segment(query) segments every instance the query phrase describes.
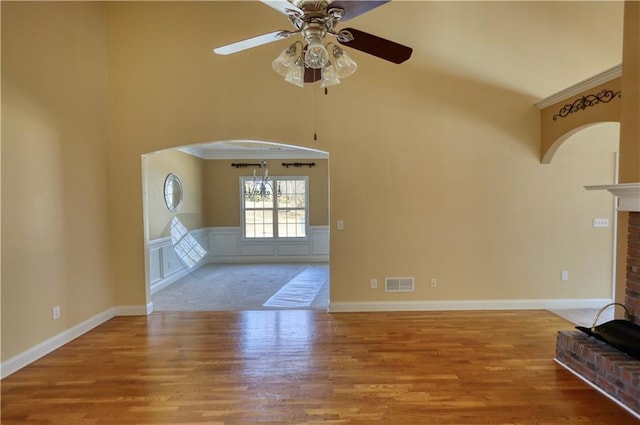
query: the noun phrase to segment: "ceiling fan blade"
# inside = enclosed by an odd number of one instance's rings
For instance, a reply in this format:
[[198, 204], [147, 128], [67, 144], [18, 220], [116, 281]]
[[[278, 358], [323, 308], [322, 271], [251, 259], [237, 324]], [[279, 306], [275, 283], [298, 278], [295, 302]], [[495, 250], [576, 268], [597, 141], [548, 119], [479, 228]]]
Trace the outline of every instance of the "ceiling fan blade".
[[342, 8], [346, 14], [340, 19], [341, 22], [345, 22], [389, 2], [391, 0], [338, 0], [331, 3], [328, 7], [328, 9], [335, 8]]
[[272, 42], [288, 38], [298, 32], [294, 32], [281, 30], [243, 40], [229, 44], [216, 48], [213, 50], [216, 54], [227, 55], [235, 53]]
[[307, 67], [305, 67], [304, 78], [304, 82], [307, 83], [312, 83], [317, 81], [321, 79], [321, 69], [315, 69]]
[[353, 28], [347, 28], [339, 31], [340, 34], [347, 32], [353, 36], [353, 40], [349, 41], [341, 41], [342, 37], [338, 37], [339, 43], [343, 45], [372, 55], [394, 63], [399, 64], [409, 59], [412, 53], [412, 48], [400, 44]]
[[297, 12], [300, 16], [304, 13], [301, 9], [290, 2], [286, 0], [259, 0], [264, 4], [274, 9], [284, 15], [290, 16], [290, 11]]

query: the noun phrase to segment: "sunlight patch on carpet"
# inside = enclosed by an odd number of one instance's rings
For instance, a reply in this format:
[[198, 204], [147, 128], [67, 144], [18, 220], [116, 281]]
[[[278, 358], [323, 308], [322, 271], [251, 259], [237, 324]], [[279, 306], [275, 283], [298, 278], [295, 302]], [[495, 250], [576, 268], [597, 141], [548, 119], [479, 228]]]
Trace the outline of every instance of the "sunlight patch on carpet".
[[312, 267], [306, 268], [285, 285], [268, 300], [262, 305], [265, 307], [291, 308], [305, 307], [309, 307], [322, 287], [326, 282], [328, 278], [327, 267]]

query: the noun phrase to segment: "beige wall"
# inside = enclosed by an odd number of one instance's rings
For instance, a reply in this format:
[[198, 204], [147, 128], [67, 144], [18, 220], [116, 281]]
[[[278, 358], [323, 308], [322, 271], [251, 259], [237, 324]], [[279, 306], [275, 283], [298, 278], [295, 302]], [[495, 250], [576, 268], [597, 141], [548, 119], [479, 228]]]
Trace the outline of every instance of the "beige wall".
[[[170, 220], [176, 215], [189, 230], [203, 227], [204, 220], [203, 195], [204, 160], [177, 150], [168, 150], [145, 155], [143, 160], [146, 164], [146, 174], [147, 201], [148, 239], [152, 240], [165, 237], [170, 235]], [[173, 173], [179, 176], [182, 182], [184, 195], [182, 208], [177, 212], [172, 212], [166, 207], [164, 199], [164, 182], [169, 173]]]
[[[206, 227], [240, 226], [239, 176], [252, 176], [253, 167], [245, 168], [236, 168], [231, 166], [231, 162], [248, 163], [260, 162], [260, 160], [210, 160], [206, 161], [204, 177], [205, 183], [205, 197]], [[278, 160], [274, 159], [267, 161], [270, 176], [309, 176], [309, 223], [313, 226], [328, 226], [328, 161], [324, 159], [294, 159]], [[285, 167], [280, 164], [284, 162], [291, 163], [298, 162], [307, 163], [312, 162], [317, 164], [313, 167]], [[256, 173], [261, 173], [261, 169], [256, 169]]]
[[625, 6], [623, 64], [622, 88], [623, 92], [621, 118], [623, 123], [621, 127], [621, 154], [620, 177], [621, 183], [628, 182], [640, 182], [640, 122], [638, 118], [640, 114], [640, 2], [632, 1], [626, 1]]
[[[105, 5], [97, 3], [2, 3], [2, 296], [2, 357], [3, 361], [85, 320], [114, 306], [115, 298], [109, 270], [108, 202], [107, 97], [107, 63]], [[52, 308], [61, 305], [61, 319], [52, 321]]]
[[[2, 360], [10, 357], [112, 306], [144, 306], [149, 299], [144, 276], [144, 235], [141, 154], [196, 143], [232, 139], [265, 140], [309, 147], [330, 152], [331, 282], [332, 301], [517, 299], [608, 297], [607, 264], [596, 262], [608, 248], [602, 230], [591, 228], [591, 220], [609, 212], [610, 199], [582, 190], [582, 185], [611, 182], [611, 145], [596, 143], [604, 134], [587, 132], [572, 136], [586, 139], [567, 140], [550, 165], [539, 164], [539, 115], [533, 104], [540, 99], [523, 90], [446, 70], [446, 66], [410, 63], [398, 67], [355, 52], [359, 72], [324, 97], [312, 87], [298, 88], [284, 83], [269, 67], [283, 45], [273, 45], [226, 57], [211, 54], [213, 45], [246, 37], [246, 27], [263, 34], [283, 25], [280, 15], [263, 13], [255, 2], [2, 3]], [[370, 277], [414, 276], [419, 289], [413, 294], [390, 294], [368, 288]], [[514, 36], [511, 48], [526, 51], [538, 41]], [[63, 319], [53, 322], [50, 318], [52, 305], [61, 304]], [[426, 289], [431, 276], [440, 280], [438, 289]], [[570, 270], [570, 281], [560, 283], [560, 270]], [[587, 68], [592, 55], [576, 53]], [[338, 232], [333, 223], [344, 219], [345, 229]], [[505, 66], [507, 75], [519, 71]]]
[[[178, 145], [230, 139], [266, 140], [307, 146], [331, 153], [331, 184], [330, 217], [345, 220], [345, 231], [331, 230], [331, 301], [443, 299], [447, 300], [480, 299], [608, 297], [609, 284], [588, 277], [606, 275], [591, 260], [601, 248], [595, 245], [591, 253], [577, 248], [592, 232], [591, 219], [602, 214], [588, 206], [594, 198], [584, 192], [581, 185], [611, 181], [610, 155], [605, 155], [605, 168], [596, 168], [593, 156], [581, 164], [541, 166], [539, 159], [537, 98], [480, 81], [407, 66], [397, 67], [358, 55], [359, 74], [315, 101], [316, 120], [311, 119], [313, 88], [300, 89], [283, 83], [268, 65], [281, 48], [271, 46], [228, 57], [207, 54], [216, 42], [211, 27], [231, 39], [242, 36], [233, 19], [246, 11], [247, 25], [259, 32], [262, 25], [249, 4], [118, 4], [109, 5], [110, 83], [114, 101], [111, 143], [117, 155], [111, 158], [112, 166], [126, 171], [115, 182], [139, 171], [136, 162], [129, 159], [142, 153]], [[117, 246], [127, 246], [115, 260], [120, 303], [144, 304], [142, 243], [128, 215], [135, 214], [140, 190], [133, 187], [123, 195], [134, 209], [112, 217]], [[369, 289], [370, 277], [415, 276], [419, 290], [414, 294], [391, 295]], [[437, 291], [423, 289], [432, 276], [442, 282]], [[572, 279], [561, 285], [560, 270], [569, 269]], [[319, 141], [312, 141], [315, 120]]]
[[[621, 158], [620, 163], [620, 183], [631, 183], [640, 182], [640, 121], [637, 117], [640, 117], [640, 2], [628, 0], [625, 4], [623, 62], [622, 90], [624, 94], [622, 99], [621, 112], [620, 147]], [[617, 259], [617, 275], [616, 302], [624, 303], [626, 284], [626, 261], [628, 218], [628, 213], [620, 213], [620, 226], [618, 236], [618, 249], [620, 253]]]

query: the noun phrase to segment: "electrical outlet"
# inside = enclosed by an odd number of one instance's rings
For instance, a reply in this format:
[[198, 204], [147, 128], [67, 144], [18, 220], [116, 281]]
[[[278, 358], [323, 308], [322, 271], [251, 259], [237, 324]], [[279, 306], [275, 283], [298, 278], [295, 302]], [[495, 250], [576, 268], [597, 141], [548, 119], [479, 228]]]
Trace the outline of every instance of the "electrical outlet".
[[52, 310], [52, 316], [53, 320], [56, 320], [60, 318], [61, 314], [60, 306], [54, 306]]
[[569, 272], [565, 270], [561, 272], [561, 280], [564, 281], [568, 281], [569, 279]]
[[432, 288], [436, 288], [438, 286], [438, 282], [436, 278], [431, 278], [431, 286]]
[[377, 279], [373, 278], [372, 278], [370, 282], [371, 289], [375, 289], [379, 286], [378, 285]]

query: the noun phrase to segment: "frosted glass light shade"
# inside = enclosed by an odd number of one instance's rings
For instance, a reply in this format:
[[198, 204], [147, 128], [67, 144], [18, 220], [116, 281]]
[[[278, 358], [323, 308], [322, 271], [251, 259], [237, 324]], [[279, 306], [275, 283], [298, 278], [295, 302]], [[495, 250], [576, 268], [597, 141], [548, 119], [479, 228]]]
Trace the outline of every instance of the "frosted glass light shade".
[[285, 81], [300, 87], [304, 87], [304, 64], [300, 57], [296, 62], [289, 67], [285, 79]]
[[317, 36], [311, 36], [307, 39], [308, 43], [304, 58], [306, 66], [310, 68], [317, 69], [321, 69], [328, 63], [329, 59], [329, 55], [327, 50], [322, 43], [322, 39]]
[[345, 78], [351, 75], [356, 71], [357, 67], [356, 62], [351, 59], [344, 50], [334, 45], [332, 53], [335, 59], [335, 65], [338, 78]]
[[340, 80], [337, 76], [336, 68], [329, 62], [322, 70], [322, 78], [321, 87], [325, 88], [326, 87], [334, 86], [335, 85], [340, 84]]
[[278, 57], [272, 62], [272, 66], [274, 71], [285, 78], [291, 65], [294, 63], [295, 59], [296, 50], [295, 49], [295, 43], [286, 49], [284, 49]]

